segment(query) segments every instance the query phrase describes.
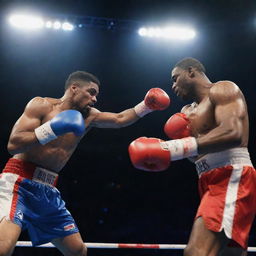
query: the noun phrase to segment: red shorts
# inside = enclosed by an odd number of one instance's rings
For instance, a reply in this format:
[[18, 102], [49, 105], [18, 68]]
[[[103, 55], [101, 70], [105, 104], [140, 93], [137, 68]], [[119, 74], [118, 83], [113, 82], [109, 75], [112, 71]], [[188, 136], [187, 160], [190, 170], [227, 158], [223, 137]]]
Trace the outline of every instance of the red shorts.
[[196, 219], [201, 216], [204, 220], [206, 227], [210, 230], [217, 232], [224, 230], [226, 236], [234, 241], [242, 247], [246, 249], [248, 240], [249, 232], [255, 215], [256, 203], [256, 174], [255, 169], [251, 166], [245, 166], [241, 164], [234, 164], [204, 172], [200, 175], [199, 182], [199, 191], [201, 199], [201, 202], [196, 215]]

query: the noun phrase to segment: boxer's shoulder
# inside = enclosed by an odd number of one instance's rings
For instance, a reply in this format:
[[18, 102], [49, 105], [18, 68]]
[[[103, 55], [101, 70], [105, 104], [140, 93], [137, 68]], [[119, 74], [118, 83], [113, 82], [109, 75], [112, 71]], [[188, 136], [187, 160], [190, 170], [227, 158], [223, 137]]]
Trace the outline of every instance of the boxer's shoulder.
[[89, 118], [93, 120], [99, 113], [100, 113], [102, 112], [97, 109], [93, 107], [91, 107], [88, 112], [88, 117], [86, 118]]
[[47, 97], [42, 97], [38, 96], [33, 98], [28, 102], [27, 106], [30, 107], [36, 106], [39, 105], [42, 107], [50, 107], [57, 104], [61, 102], [60, 99], [51, 98]]
[[222, 81], [218, 81], [212, 84], [211, 90], [216, 90], [218, 88], [222, 88], [225, 87], [223, 88], [237, 89], [235, 90], [239, 89], [237, 85], [233, 82], [228, 80], [220, 80]]
[[95, 119], [101, 111], [100, 111], [97, 109], [93, 107], [90, 107], [90, 108], [87, 113], [85, 119], [86, 119], [86, 123], [88, 127]]
[[52, 111], [54, 107], [55, 104], [56, 106], [56, 99], [50, 98], [45, 98], [37, 96], [37, 97], [32, 98], [28, 103], [25, 109], [25, 111], [28, 115], [30, 113], [37, 114], [35, 113], [42, 115], [46, 114]]
[[41, 97], [41, 98], [44, 102], [45, 104], [56, 105], [63, 103], [63, 101], [61, 99], [57, 98], [45, 97]]
[[222, 81], [219, 81], [215, 83], [213, 83], [212, 87], [210, 89], [210, 94], [220, 94], [220, 93], [225, 95], [230, 94], [238, 93], [240, 90], [238, 86], [233, 82], [231, 81], [226, 80]]
[[232, 101], [242, 96], [241, 92], [239, 88], [234, 82], [230, 81], [219, 81], [215, 83], [214, 83], [210, 89], [209, 93], [209, 97], [212, 102], [214, 103], [218, 102], [222, 103], [220, 102]]

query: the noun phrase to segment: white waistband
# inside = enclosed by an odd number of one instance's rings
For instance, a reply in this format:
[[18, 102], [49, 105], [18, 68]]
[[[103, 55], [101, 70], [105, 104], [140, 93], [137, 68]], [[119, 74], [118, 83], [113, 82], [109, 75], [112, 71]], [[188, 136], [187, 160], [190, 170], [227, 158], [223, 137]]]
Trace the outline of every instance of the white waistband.
[[48, 170], [40, 167], [36, 167], [36, 168], [33, 175], [32, 180], [46, 185], [52, 186], [56, 186], [57, 181], [58, 177], [58, 174]]
[[199, 176], [204, 172], [217, 168], [227, 166], [229, 165], [233, 165], [237, 164], [245, 166], [253, 166], [249, 155], [248, 149], [244, 147], [239, 147], [241, 148], [235, 148], [215, 153], [210, 153], [206, 155], [205, 155], [195, 162], [196, 168]]

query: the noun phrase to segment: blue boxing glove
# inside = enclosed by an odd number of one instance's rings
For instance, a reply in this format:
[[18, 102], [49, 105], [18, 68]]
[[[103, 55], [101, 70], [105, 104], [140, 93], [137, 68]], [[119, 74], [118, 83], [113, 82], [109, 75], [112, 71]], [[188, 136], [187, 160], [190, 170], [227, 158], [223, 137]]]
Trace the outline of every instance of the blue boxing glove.
[[73, 132], [76, 136], [80, 136], [84, 133], [85, 129], [85, 123], [82, 115], [79, 111], [73, 110], [67, 110], [62, 112], [61, 112], [54, 117], [50, 120], [45, 123], [34, 130], [37, 138], [40, 143], [40, 144], [44, 145], [49, 142], [57, 138], [57, 137], [70, 132]]

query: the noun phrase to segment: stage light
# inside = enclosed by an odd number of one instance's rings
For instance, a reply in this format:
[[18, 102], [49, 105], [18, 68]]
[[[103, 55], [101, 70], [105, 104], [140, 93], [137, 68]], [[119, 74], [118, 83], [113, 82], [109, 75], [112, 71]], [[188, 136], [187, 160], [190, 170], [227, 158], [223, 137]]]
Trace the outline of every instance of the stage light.
[[62, 25], [62, 29], [65, 30], [73, 30], [74, 28], [75, 27], [71, 24], [67, 22], [64, 22]]
[[141, 36], [152, 37], [163, 38], [177, 40], [186, 40], [193, 39], [196, 35], [196, 31], [190, 28], [175, 26], [171, 27], [162, 27], [164, 28], [156, 27], [147, 27], [149, 28], [143, 27], [138, 30], [138, 34]]
[[9, 17], [9, 21], [11, 25], [21, 29], [31, 29], [29, 30], [36, 29], [40, 29], [44, 27], [44, 28], [58, 30], [62, 29], [63, 30], [69, 31], [73, 30], [75, 26], [72, 24], [66, 21], [62, 23], [62, 22], [58, 20], [54, 21], [50, 20], [44, 21], [43, 18], [35, 16], [22, 14], [14, 14]]
[[47, 21], [45, 24], [45, 27], [48, 28], [52, 28], [53, 25], [51, 21]]
[[144, 27], [143, 27], [138, 30], [138, 34], [141, 36], [146, 36], [147, 32], [147, 29]]
[[40, 17], [33, 16], [29, 15], [21, 15], [15, 14], [10, 16], [9, 21], [12, 26], [23, 29], [39, 29], [43, 27], [44, 23], [42, 18]]
[[61, 23], [59, 21], [55, 21], [53, 24], [53, 28], [57, 30], [61, 28]]

